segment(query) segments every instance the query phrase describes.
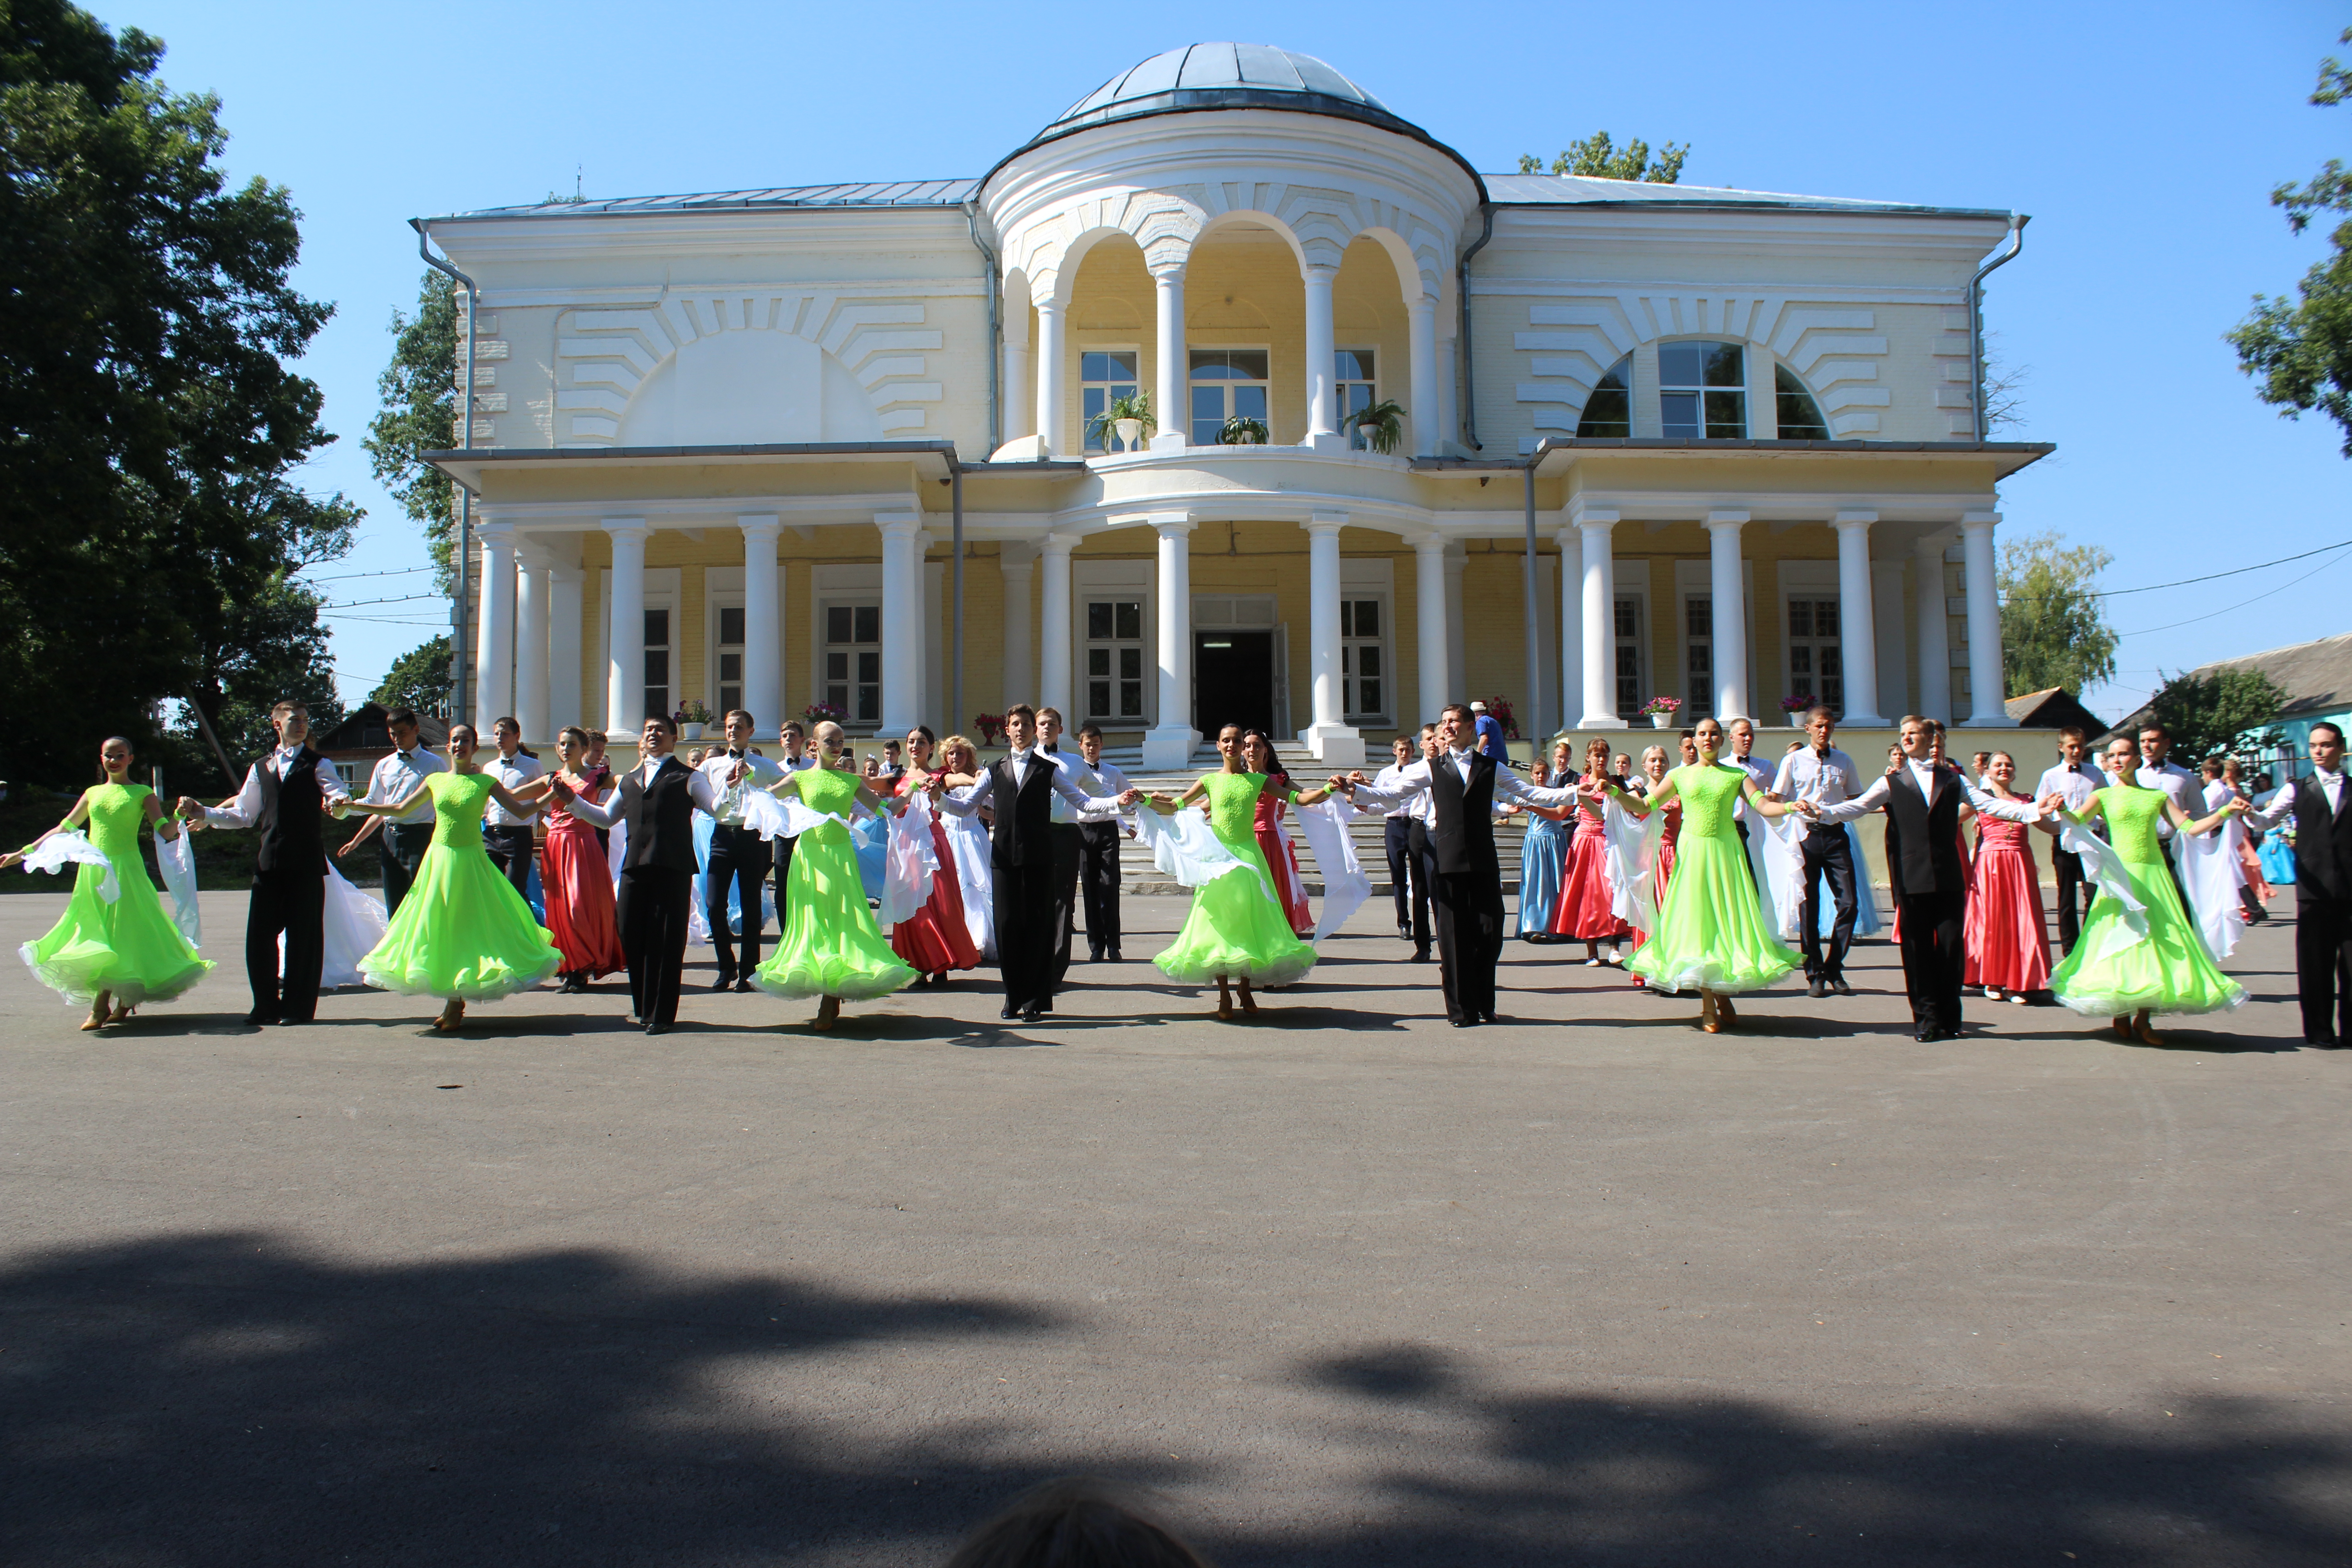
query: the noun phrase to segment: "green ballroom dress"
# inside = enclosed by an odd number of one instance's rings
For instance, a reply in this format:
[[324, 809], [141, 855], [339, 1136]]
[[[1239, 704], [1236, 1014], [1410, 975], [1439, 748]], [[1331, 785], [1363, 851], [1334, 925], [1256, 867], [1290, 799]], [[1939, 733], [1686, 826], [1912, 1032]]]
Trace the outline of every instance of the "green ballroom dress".
[[71, 1005], [88, 1006], [100, 991], [110, 992], [119, 1007], [174, 999], [191, 988], [215, 966], [190, 947], [160, 898], [141, 858], [140, 833], [150, 789], [143, 785], [104, 784], [85, 791], [90, 842], [110, 859], [120, 893], [110, 904], [100, 893], [108, 872], [94, 864], [79, 865], [73, 891], [63, 917], [44, 937], [20, 946], [20, 956], [37, 978]]
[[1669, 773], [1683, 807], [1672, 873], [1651, 934], [1625, 966], [1656, 991], [1703, 989], [1722, 994], [1745, 993], [1769, 986], [1802, 964], [1801, 954], [1780, 942], [1760, 905], [1733, 816], [1748, 775], [1720, 762], [1717, 765], [1687, 764]]
[[555, 973], [565, 961], [520, 894], [489, 859], [483, 844], [483, 820], [495, 781], [487, 774], [442, 772], [426, 779], [436, 814], [432, 838], [410, 889], [377, 945], [358, 963], [362, 979], [370, 986], [403, 994], [472, 1001], [496, 1000], [534, 987]]
[[[910, 985], [918, 976], [884, 939], [869, 908], [850, 832], [842, 821], [827, 820], [803, 832], [794, 839], [786, 889], [780, 902], [789, 912], [774, 952], [750, 975], [754, 984], [771, 994], [787, 998], [831, 997], [869, 1001]], [[834, 769], [814, 768], [789, 774], [803, 805], [821, 816], [847, 819], [855, 806], [859, 780], [856, 774]]]
[[2200, 1014], [2233, 1009], [2246, 1002], [2245, 990], [2219, 969], [2182, 906], [2157, 830], [2168, 797], [2156, 789], [2112, 784], [2095, 793], [2107, 825], [2108, 841], [2145, 912], [2137, 915], [2103, 890], [2085, 917], [2075, 946], [2051, 974], [2050, 988], [2058, 1003], [2085, 1016], [2118, 1017], [2144, 1009], [2153, 1014]]
[[1297, 935], [1278, 898], [1256, 837], [1255, 811], [1266, 774], [1216, 773], [1203, 775], [1211, 827], [1219, 841], [1247, 869], [1214, 877], [1195, 889], [1191, 910], [1174, 942], [1153, 961], [1171, 979], [1192, 984], [1243, 980], [1256, 987], [1276, 987], [1303, 978], [1318, 962], [1315, 947]]

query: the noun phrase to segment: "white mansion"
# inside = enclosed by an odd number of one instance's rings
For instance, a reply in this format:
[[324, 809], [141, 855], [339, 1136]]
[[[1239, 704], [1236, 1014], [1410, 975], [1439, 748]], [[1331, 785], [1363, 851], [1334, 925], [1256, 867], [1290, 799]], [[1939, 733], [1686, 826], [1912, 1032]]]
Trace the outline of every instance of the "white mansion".
[[[975, 180], [803, 187], [498, 208], [419, 222], [475, 289], [467, 449], [435, 455], [471, 496], [480, 592], [470, 608], [477, 715], [516, 712], [533, 741], [577, 721], [631, 736], [644, 714], [690, 700], [752, 710], [767, 735], [783, 713], [830, 703], [857, 732], [970, 729], [974, 713], [1039, 700], [1172, 767], [1222, 721], [1255, 722], [1346, 763], [1458, 697], [1508, 698], [1525, 731], [1625, 729], [1654, 695], [1780, 724], [1783, 698], [1818, 696], [1865, 731], [1908, 709], [2006, 729], [1993, 568], [1999, 481], [2051, 448], [1980, 438], [1971, 346], [1977, 276], [2015, 248], [2010, 214], [1548, 175], [1486, 174], [1321, 61], [1273, 47], [1217, 42], [1155, 56], [1087, 95]], [[1393, 452], [1372, 451], [1350, 416], [1386, 401], [1404, 411]], [[1130, 445], [1103, 415], [1139, 394], [1157, 418]]]

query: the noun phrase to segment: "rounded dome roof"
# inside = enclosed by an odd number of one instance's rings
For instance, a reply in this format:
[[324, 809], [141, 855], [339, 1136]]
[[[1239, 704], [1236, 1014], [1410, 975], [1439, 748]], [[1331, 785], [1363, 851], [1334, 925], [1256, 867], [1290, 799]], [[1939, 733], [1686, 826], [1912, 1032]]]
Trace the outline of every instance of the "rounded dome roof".
[[1156, 114], [1229, 108], [1267, 108], [1328, 114], [1370, 123], [1428, 141], [1428, 134], [1396, 114], [1349, 79], [1320, 59], [1272, 46], [1228, 42], [1205, 42], [1160, 53], [1118, 75], [1078, 101], [1034, 137], [1031, 145], [1092, 126]]

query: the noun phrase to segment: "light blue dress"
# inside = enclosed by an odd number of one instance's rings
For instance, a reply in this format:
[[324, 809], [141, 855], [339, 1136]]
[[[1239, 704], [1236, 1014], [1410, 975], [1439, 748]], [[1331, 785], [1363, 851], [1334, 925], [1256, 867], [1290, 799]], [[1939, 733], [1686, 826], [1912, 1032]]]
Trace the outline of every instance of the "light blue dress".
[[1565, 863], [1573, 826], [1571, 820], [1554, 821], [1531, 813], [1521, 849], [1518, 931], [1522, 937], [1549, 933], [1564, 882]]

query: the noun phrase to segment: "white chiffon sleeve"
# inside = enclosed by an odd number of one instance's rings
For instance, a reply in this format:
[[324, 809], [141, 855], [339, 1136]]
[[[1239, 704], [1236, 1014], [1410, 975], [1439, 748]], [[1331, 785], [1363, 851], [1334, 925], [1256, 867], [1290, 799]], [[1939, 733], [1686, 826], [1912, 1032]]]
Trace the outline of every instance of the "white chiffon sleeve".
[[1322, 874], [1325, 892], [1313, 940], [1318, 944], [1344, 926], [1345, 922], [1370, 898], [1370, 885], [1358, 857], [1348, 825], [1358, 814], [1344, 795], [1334, 795], [1314, 805], [1294, 805], [1294, 813]]
[[2146, 905], [2136, 896], [2121, 860], [2110, 845], [2082, 824], [2063, 817], [2059, 837], [2060, 847], [2078, 857], [2087, 878], [2095, 885], [2101, 897], [2114, 897], [2123, 908], [2126, 923], [2137, 935], [2147, 936]]
[[191, 948], [202, 948], [201, 920], [197, 898], [197, 877], [190, 836], [184, 829], [170, 840], [157, 839], [157, 860], [173, 901], [175, 923]]
[[2225, 832], [2216, 830], [2200, 836], [2176, 831], [2169, 847], [2189, 904], [2189, 912], [2210, 956], [2218, 962], [2231, 956], [2243, 933], [2244, 916], [2238, 892], [2238, 859]]
[[902, 814], [887, 818], [884, 888], [879, 912], [880, 921], [892, 924], [910, 919], [929, 900], [939, 868], [932, 826], [934, 819], [927, 796], [917, 793]]
[[[1139, 837], [1151, 847], [1155, 867], [1185, 887], [1197, 889], [1221, 876], [1253, 868], [1225, 847], [1199, 811], [1187, 808], [1165, 816], [1149, 808], [1138, 813]], [[1275, 898], [1274, 889], [1260, 878], [1267, 898]]]
[[1602, 820], [1608, 854], [1607, 860], [1613, 913], [1644, 933], [1654, 931], [1656, 909], [1654, 875], [1658, 847], [1662, 841], [1665, 812], [1661, 808], [1637, 819], [1612, 797], [1604, 803]]
[[68, 828], [56, 831], [27, 853], [21, 866], [26, 872], [38, 871], [55, 874], [68, 865], [87, 864], [101, 868], [105, 874], [98, 890], [102, 900], [110, 904], [120, 898], [120, 886], [111, 860], [79, 830]]

